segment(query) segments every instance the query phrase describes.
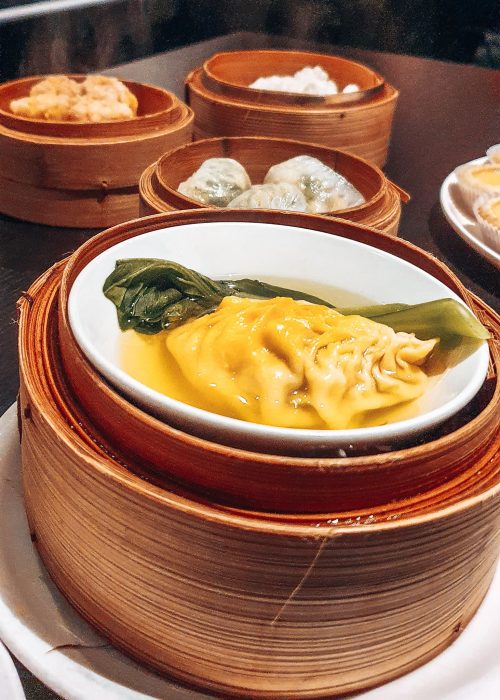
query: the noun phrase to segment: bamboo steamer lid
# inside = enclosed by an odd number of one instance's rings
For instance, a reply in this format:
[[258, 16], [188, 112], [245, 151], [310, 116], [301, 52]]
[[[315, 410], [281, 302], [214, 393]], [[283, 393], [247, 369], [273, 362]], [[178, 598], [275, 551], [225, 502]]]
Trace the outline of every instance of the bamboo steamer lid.
[[[54, 581], [80, 613], [120, 648], [155, 669], [224, 696], [275, 698], [313, 698], [352, 693], [386, 682], [426, 662], [455, 640], [479, 606], [492, 578], [500, 544], [500, 464], [497, 441], [491, 442], [480, 457], [477, 453], [460, 476], [407, 499], [379, 504], [362, 517], [350, 509], [324, 516], [260, 513], [225, 507], [166, 480], [161, 486], [149, 481], [128, 455], [128, 433], [119, 450], [111, 442], [99, 412], [84, 412], [61, 363], [58, 312], [64, 261], [45, 273], [21, 300], [19, 341], [21, 384], [19, 408], [25, 502], [34, 540]], [[213, 216], [214, 212], [191, 212], [155, 217], [155, 224]], [[498, 337], [498, 318], [479, 300], [476, 307]], [[134, 236], [147, 226], [136, 221], [127, 232]], [[493, 399], [482, 397], [482, 414]], [[498, 377], [498, 352], [493, 352], [494, 368]], [[108, 234], [116, 241], [121, 235], [116, 229]], [[104, 240], [95, 238], [95, 253]], [[338, 222], [348, 234], [351, 225]], [[390, 246], [401, 242], [385, 237]]]
[[[404, 445], [385, 453], [360, 455], [347, 458], [306, 458], [271, 455], [231, 448], [188, 435], [146, 415], [110, 388], [87, 361], [76, 343], [70, 330], [67, 315], [68, 296], [74, 279], [90, 260], [113, 244], [155, 228], [204, 221], [258, 221], [302, 226], [354, 239], [396, 254], [432, 274], [465, 299], [483, 320], [484, 315], [459, 281], [443, 264], [406, 242], [345, 221], [291, 213], [236, 210], [194, 210], [167, 214], [142, 222], [125, 224], [94, 238], [75, 253], [66, 267], [60, 291], [59, 342], [66, 380], [77, 394], [83, 411], [96, 416], [115, 449], [121, 449], [123, 434], [127, 436], [127, 453], [141, 464], [141, 469], [160, 478], [172, 478], [213, 499], [239, 507], [281, 512], [307, 513], [349, 508], [365, 512], [377, 505], [412, 497], [424, 490], [435, 488], [454, 477], [459, 477], [489, 446], [497, 434], [500, 385], [494, 366], [477, 402], [456, 423], [454, 419], [440, 432], [429, 434], [425, 444]], [[496, 321], [484, 316], [493, 338], [491, 345], [492, 358], [497, 358], [496, 340], [500, 331]]]
[[[212, 78], [206, 76], [206, 66], [193, 70], [186, 78], [186, 88], [189, 103], [195, 113], [194, 130], [195, 140], [217, 136], [264, 136], [301, 140], [307, 133], [307, 140], [327, 147], [343, 149], [381, 166], [386, 162], [394, 111], [399, 92], [386, 82], [380, 82], [374, 92], [356, 101], [330, 104], [324, 99], [319, 104], [314, 101], [304, 104], [305, 97], [301, 95], [299, 100], [291, 101], [285, 96], [270, 103], [264, 102], [266, 91], [246, 90], [251, 93], [248, 98], [242, 93], [243, 75], [245, 81], [262, 76], [258, 55], [267, 52], [235, 52], [236, 57], [231, 60], [231, 69], [215, 90]], [[270, 52], [276, 55], [273, 72], [288, 73], [293, 72], [292, 67], [287, 70], [287, 63], [295, 65], [294, 52]], [[229, 90], [224, 86], [229, 83], [233, 87]], [[248, 54], [253, 54], [249, 62]]]
[[[30, 87], [44, 76], [13, 81], [0, 86], [0, 156], [5, 174], [0, 179], [0, 212], [25, 220], [56, 226], [83, 227], [104, 227], [139, 216], [138, 181], [144, 167], [164, 152], [191, 139], [193, 115], [190, 109], [169, 92], [156, 87], [123, 80], [139, 101], [138, 117], [128, 120], [97, 123], [71, 122], [58, 122], [24, 118], [13, 114], [9, 107], [11, 100], [29, 94]], [[69, 76], [76, 79], [82, 76]]]
[[362, 205], [325, 214], [360, 222], [396, 236], [401, 210], [401, 203], [409, 200], [408, 194], [389, 181], [379, 168], [363, 159], [337, 149], [331, 149], [308, 143], [286, 139], [276, 139], [264, 137], [223, 137], [196, 141], [176, 148], [163, 155], [154, 166], [149, 166], [141, 177], [139, 188], [144, 212], [152, 213], [204, 207], [205, 205], [178, 192], [179, 184], [192, 175], [207, 158], [233, 158], [242, 164], [248, 173], [252, 184], [262, 183], [269, 167], [298, 155], [309, 155], [318, 159], [344, 176], [364, 195], [366, 201]]

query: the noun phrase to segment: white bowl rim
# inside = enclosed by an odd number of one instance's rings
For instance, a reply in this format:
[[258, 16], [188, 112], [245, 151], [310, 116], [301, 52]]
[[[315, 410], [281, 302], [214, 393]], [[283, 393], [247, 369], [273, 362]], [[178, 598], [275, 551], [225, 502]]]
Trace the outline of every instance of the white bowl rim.
[[[99, 261], [108, 257], [114, 261], [121, 256], [113, 254], [132, 241], [141, 239], [147, 242], [147, 238], [172, 230], [160, 227], [113, 245], [91, 260], [79, 273], [73, 283], [68, 297], [68, 311], [69, 325], [77, 343], [87, 358], [100, 372], [133, 401], [137, 402], [145, 410], [173, 427], [203, 438], [217, 442], [216, 434], [220, 431], [224, 435], [243, 435], [243, 439], [221, 439], [221, 443], [230, 446], [247, 448], [251, 438], [267, 443], [270, 448], [257, 450], [264, 452], [272, 452], [271, 445], [287, 444], [295, 451], [302, 445], [315, 446], [319, 449], [349, 447], [379, 443], [383, 444], [396, 439], [401, 441], [433, 428], [455, 414], [473, 398], [483, 384], [487, 371], [489, 359], [489, 349], [486, 341], [478, 344], [475, 371], [466, 386], [455, 396], [438, 407], [417, 416], [379, 426], [339, 430], [286, 428], [255, 423], [213, 413], [177, 400], [148, 387], [131, 376], [99, 351], [85, 333], [78, 316], [77, 306], [78, 296], [84, 287], [84, 281], [89, 269]], [[459, 296], [422, 269], [392, 254], [355, 240], [343, 238], [332, 234], [291, 225], [247, 222], [216, 221], [175, 225], [184, 229], [215, 226], [225, 228], [234, 227], [235, 223], [246, 226], [300, 229], [312, 237], [346, 240], [355, 247], [371, 248], [375, 254], [397, 259], [398, 264], [417, 269], [423, 275], [442, 285], [447, 297], [454, 299], [467, 306]], [[183, 415], [187, 423], [203, 426], [199, 431], [187, 428], [183, 421], [175, 420], [171, 423], [162, 413]], [[154, 410], [145, 408], [145, 404], [154, 405]]]

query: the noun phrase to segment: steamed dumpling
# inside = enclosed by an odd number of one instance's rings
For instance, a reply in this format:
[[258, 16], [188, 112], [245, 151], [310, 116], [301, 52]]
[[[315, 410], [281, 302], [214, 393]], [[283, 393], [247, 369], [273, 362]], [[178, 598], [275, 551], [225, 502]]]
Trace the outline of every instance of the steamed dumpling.
[[413, 334], [397, 333], [389, 327], [359, 316], [343, 316], [331, 308], [284, 298], [257, 300], [233, 296], [224, 298], [216, 312], [186, 323], [165, 335], [169, 358], [177, 364], [179, 372], [189, 385], [197, 406], [236, 418], [269, 425], [298, 428], [343, 429], [384, 423], [381, 410], [421, 397], [426, 387], [427, 377], [421, 366], [436, 344], [436, 340], [420, 341]]
[[288, 211], [294, 211], [307, 212], [307, 203], [305, 198], [301, 191], [294, 185], [287, 183], [279, 183], [273, 184], [254, 185], [229, 203], [228, 208], [261, 208]]
[[97, 75], [89, 76], [82, 82], [78, 82], [64, 75], [51, 75], [35, 84], [31, 89], [29, 96], [11, 101], [10, 108], [13, 113], [31, 118], [61, 121], [81, 121], [98, 122], [133, 118], [137, 115], [138, 102], [137, 98], [124, 83], [113, 77]]
[[299, 188], [307, 200], [307, 210], [312, 213], [323, 213], [357, 206], [365, 202], [363, 195], [343, 176], [316, 158], [306, 155], [300, 155], [271, 167], [265, 178], [264, 183], [290, 183]]
[[203, 162], [196, 172], [178, 186], [178, 191], [182, 194], [209, 206], [224, 207], [232, 200], [251, 186], [251, 181], [244, 167], [236, 160], [229, 158], [210, 158]]
[[323, 96], [328, 95], [335, 95], [339, 92], [338, 87], [335, 81], [330, 79], [328, 73], [320, 66], [307, 66], [297, 71], [294, 75], [274, 75], [259, 78], [249, 85], [250, 88], [302, 94], [307, 94]]

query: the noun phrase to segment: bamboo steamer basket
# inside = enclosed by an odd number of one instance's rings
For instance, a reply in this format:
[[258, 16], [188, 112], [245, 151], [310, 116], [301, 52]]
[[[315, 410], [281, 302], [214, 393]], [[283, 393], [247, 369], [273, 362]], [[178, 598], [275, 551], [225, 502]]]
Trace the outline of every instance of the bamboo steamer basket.
[[[314, 698], [350, 693], [388, 681], [426, 662], [455, 640], [471, 618], [485, 594], [494, 572], [500, 541], [500, 465], [497, 442], [490, 442], [481, 456], [476, 453], [460, 476], [408, 499], [379, 504], [362, 517], [348, 508], [324, 516], [250, 512], [217, 504], [167, 480], [160, 485], [147, 480], [128, 452], [129, 431], [118, 450], [111, 442], [99, 411], [85, 412], [61, 361], [61, 282], [66, 262], [61, 262], [39, 279], [21, 300], [19, 345], [21, 384], [19, 410], [25, 502], [33, 538], [54, 581], [79, 612], [117, 646], [158, 671], [225, 696], [276, 698]], [[155, 225], [214, 216], [214, 212], [187, 212], [159, 217], [108, 232], [113, 241]], [[475, 309], [498, 334], [498, 317], [478, 300]], [[370, 236], [371, 232], [338, 222], [346, 235]], [[497, 386], [498, 355], [493, 343], [492, 383]], [[491, 391], [480, 399], [480, 416], [491, 403]], [[102, 380], [94, 389], [95, 399], [102, 390]], [[94, 238], [95, 254], [104, 241]], [[385, 236], [388, 246], [401, 243]]]
[[138, 116], [132, 119], [98, 123], [80, 122], [59, 122], [21, 117], [10, 112], [10, 101], [28, 95], [31, 87], [45, 76], [37, 76], [0, 84], [0, 157], [2, 164], [0, 179], [0, 212], [32, 222], [65, 227], [97, 228], [111, 225], [139, 216], [138, 182], [143, 169], [163, 152], [191, 140], [193, 115], [191, 110], [171, 93], [158, 87], [127, 81], [123, 81], [136, 96], [139, 104]]
[[[186, 78], [186, 87], [188, 102], [195, 113], [194, 138], [199, 139], [220, 136], [263, 136], [301, 140], [307, 133], [307, 141], [328, 147], [343, 149], [381, 166], [386, 163], [393, 117], [399, 92], [388, 83], [380, 81], [372, 92], [358, 94], [358, 99], [347, 100], [347, 96], [334, 96], [344, 101], [330, 103], [327, 98], [315, 99], [309, 96], [294, 96], [244, 88], [243, 83], [247, 84], [263, 74], [261, 56], [271, 54], [272, 73], [291, 74], [296, 70], [298, 54], [302, 65], [311, 65], [311, 61], [321, 62], [326, 56], [289, 51], [263, 52], [234, 52], [231, 62], [221, 72], [223, 76], [215, 88], [212, 76], [207, 74], [206, 65], [193, 70]], [[218, 55], [209, 60], [216, 62]]]
[[[496, 366], [498, 359], [498, 320], [484, 314], [454, 275], [438, 261], [412, 245], [366, 228], [339, 220], [276, 212], [233, 210], [194, 210], [163, 215], [150, 220], [120, 226], [83, 245], [66, 266], [60, 292], [59, 336], [61, 359], [67, 381], [79, 399], [82, 409], [90, 416], [95, 416], [116, 451], [127, 435], [127, 454], [140, 465], [140, 469], [159, 478], [171, 478], [206, 497], [235, 506], [265, 511], [304, 513], [330, 512], [334, 510], [355, 509], [362, 515], [375, 506], [416, 496], [423, 491], [438, 488], [452, 478], [461, 479], [468, 468], [485, 455], [497, 435], [500, 388]], [[468, 302], [488, 325], [492, 334], [491, 353], [495, 363], [491, 368], [489, 379], [469, 409], [445, 425], [443, 430], [428, 434], [426, 444], [405, 443], [387, 453], [387, 445], [380, 454], [349, 453], [349, 459], [336, 456], [312, 458], [272, 455], [232, 448], [188, 435], [144, 413], [111, 389], [84, 357], [70, 330], [67, 314], [67, 302], [72, 283], [80, 271], [99, 253], [115, 243], [140, 233], [160, 227], [202, 221], [259, 221], [303, 226], [355, 239], [396, 254], [437, 277]]]
[[[377, 93], [384, 85], [384, 78], [367, 66], [351, 60], [326, 54], [298, 51], [250, 50], [218, 53], [203, 63], [203, 76], [205, 85], [214, 91], [248, 101], [256, 101], [266, 104], [318, 105], [347, 104], [351, 102], [358, 102]], [[276, 74], [278, 65], [280, 74], [290, 75], [307, 66], [320, 66], [329, 75], [334, 77], [337, 84], [341, 90], [348, 84], [357, 84], [360, 89], [353, 93], [340, 93], [326, 96], [281, 92], [251, 88], [249, 86], [256, 78]]]
[[148, 167], [140, 178], [139, 187], [143, 213], [147, 214], [204, 207], [205, 205], [178, 192], [179, 185], [196, 171], [207, 158], [233, 158], [242, 164], [248, 172], [252, 184], [262, 183], [267, 172], [272, 165], [289, 159], [297, 155], [309, 155], [318, 159], [343, 175], [364, 195], [366, 202], [358, 206], [333, 212], [328, 214], [374, 227], [396, 236], [401, 212], [401, 201], [408, 202], [409, 196], [386, 178], [380, 169], [364, 160], [345, 152], [298, 141], [260, 137], [225, 137], [197, 141], [183, 145], [163, 155], [156, 164]]

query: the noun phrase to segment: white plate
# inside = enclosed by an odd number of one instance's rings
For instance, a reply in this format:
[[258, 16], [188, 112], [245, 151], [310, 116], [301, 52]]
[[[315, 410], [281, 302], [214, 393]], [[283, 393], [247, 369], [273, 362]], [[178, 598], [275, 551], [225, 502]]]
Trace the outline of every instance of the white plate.
[[[500, 254], [487, 245], [482, 241], [479, 226], [472, 214], [464, 204], [460, 192], [456, 175], [453, 171], [447, 176], [442, 185], [440, 191], [440, 201], [443, 212], [449, 224], [469, 246], [485, 258], [496, 267], [500, 269]], [[479, 164], [486, 162], [487, 158], [480, 158], [470, 162], [470, 164]]]
[[9, 700], [26, 700], [18, 674], [10, 655], [4, 645], [0, 641], [0, 697]]
[[[288, 279], [295, 288], [304, 290], [311, 281], [323, 288], [338, 289], [331, 301], [339, 305], [353, 305], [352, 299], [360, 296], [375, 303], [401, 302], [411, 304], [449, 297], [459, 300], [445, 285], [424, 271], [395, 256], [361, 243], [324, 233], [291, 226], [234, 222], [215, 222], [177, 226], [154, 231], [131, 238], [108, 249], [96, 257], [80, 272], [71, 289], [68, 305], [69, 321], [76, 340], [93, 365], [128, 397], [176, 427], [221, 443], [268, 452], [293, 454], [358, 445], [381, 443], [422, 433], [450, 417], [470, 401], [482, 384], [487, 370], [489, 354], [487, 343], [477, 344], [472, 352], [448, 368], [420, 399], [416, 416], [381, 426], [344, 430], [313, 430], [284, 428], [257, 424], [215, 414], [177, 401], [146, 386], [128, 375], [120, 366], [120, 332], [115, 307], [102, 293], [103, 284], [119, 258], [167, 258], [215, 278], [240, 277]], [[339, 293], [347, 296], [339, 302]]]
[[[32, 544], [23, 505], [16, 414], [16, 407], [12, 406], [0, 420], [0, 637], [18, 659], [46, 685], [67, 700], [207, 700], [212, 696], [182, 687], [147, 670], [119, 652], [93, 631], [69, 605], [52, 583]], [[458, 639], [437, 657], [417, 670], [379, 688], [357, 696], [357, 700], [442, 700], [498, 700], [500, 681], [500, 567], [488, 593], [476, 615]], [[15, 696], [7, 696], [9, 700], [18, 700]], [[0, 698], [4, 698], [0, 684]]]

